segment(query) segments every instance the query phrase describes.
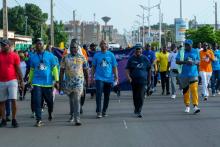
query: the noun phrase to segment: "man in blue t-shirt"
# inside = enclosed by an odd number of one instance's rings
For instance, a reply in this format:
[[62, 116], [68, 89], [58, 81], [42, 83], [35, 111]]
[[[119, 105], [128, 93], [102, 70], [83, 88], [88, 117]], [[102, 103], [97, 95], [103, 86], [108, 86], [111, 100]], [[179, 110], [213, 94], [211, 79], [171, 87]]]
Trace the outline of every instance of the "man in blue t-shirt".
[[[96, 107], [97, 118], [99, 118], [107, 116], [106, 113], [108, 106], [109, 102], [109, 98], [111, 89], [113, 83], [118, 83], [118, 75], [117, 64], [116, 59], [113, 53], [107, 50], [108, 49], [106, 41], [102, 40], [100, 43], [100, 45], [101, 51], [96, 53], [93, 58], [92, 65], [92, 81], [96, 80], [95, 81], [96, 85]], [[102, 112], [101, 111], [101, 102], [102, 92], [104, 92], [104, 100]]]
[[30, 72], [29, 81], [33, 86], [33, 93], [34, 109], [36, 117], [36, 127], [40, 127], [42, 125], [41, 108], [42, 97], [44, 98], [47, 104], [48, 108], [48, 113], [49, 115], [48, 120], [50, 121], [52, 120], [53, 104], [53, 81], [56, 81], [55, 86], [58, 90], [59, 88], [59, 76], [58, 72], [57, 63], [53, 54], [49, 52], [44, 50], [43, 46], [43, 42], [39, 39], [35, 40], [36, 46], [36, 52], [31, 56], [30, 61]]
[[142, 117], [141, 110], [142, 112], [142, 107], [144, 102], [145, 88], [148, 82], [151, 78], [151, 64], [149, 60], [148, 60], [146, 56], [142, 55], [142, 49], [140, 48], [136, 48], [135, 53], [132, 57], [128, 60], [126, 68], [126, 75], [128, 79], [132, 86], [133, 97], [134, 109], [135, 107], [134, 111], [135, 115], [140, 118]]
[[215, 58], [215, 59], [212, 63], [213, 73], [212, 71], [211, 84], [212, 92], [212, 96], [215, 96], [217, 91], [218, 89], [219, 91], [220, 85], [220, 52], [219, 48], [217, 44], [216, 43], [213, 47], [213, 51]]
[[152, 78], [151, 76], [151, 81], [148, 83], [149, 87], [147, 87], [147, 94], [148, 96], [152, 94], [154, 90], [155, 86], [155, 84], [154, 84], [156, 79], [155, 78], [156, 74], [155, 67], [155, 63], [156, 59], [155, 52], [151, 50], [151, 48], [150, 44], [146, 44], [145, 46], [145, 50], [143, 51], [143, 55], [145, 55], [150, 62], [151, 70], [151, 74]]
[[190, 93], [191, 93], [193, 101], [193, 105], [194, 107], [193, 109], [195, 114], [200, 112], [200, 110], [198, 107], [199, 100], [198, 97], [198, 67], [200, 60], [199, 52], [197, 50], [192, 48], [193, 43], [192, 40], [186, 40], [185, 43], [185, 49], [184, 54], [181, 54], [179, 51], [176, 57], [176, 63], [183, 66], [179, 77], [180, 79], [181, 86], [183, 89], [184, 98], [184, 102], [186, 107], [185, 112], [188, 113], [190, 112]]

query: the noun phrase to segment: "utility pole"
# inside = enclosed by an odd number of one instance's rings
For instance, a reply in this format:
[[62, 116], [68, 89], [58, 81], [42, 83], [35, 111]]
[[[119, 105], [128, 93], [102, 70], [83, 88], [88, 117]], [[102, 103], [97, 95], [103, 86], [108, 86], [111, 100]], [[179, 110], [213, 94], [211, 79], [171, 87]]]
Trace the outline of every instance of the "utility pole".
[[162, 19], [161, 6], [161, 0], [160, 1], [160, 2], [158, 6], [159, 12], [159, 50], [161, 47], [161, 41], [162, 27]]
[[3, 39], [8, 39], [8, 20], [7, 5], [7, 0], [3, 0]]
[[150, 19], [151, 13], [150, 4], [150, 0], [148, 0], [148, 39], [150, 40], [148, 40], [150, 44], [151, 32], [151, 28]]
[[51, 0], [51, 33], [50, 31], [51, 35], [51, 46], [55, 47], [54, 46], [54, 27], [53, 14], [53, 0]]
[[76, 36], [76, 10], [73, 10], [73, 36], [72, 34], [73, 39], [76, 38], [77, 34]]
[[25, 36], [27, 36], [27, 22], [28, 18], [29, 17], [25, 16]]
[[145, 10], [143, 8], [143, 18], [142, 22], [143, 20], [142, 24], [143, 22], [142, 27], [142, 44], [144, 48], [145, 39], [144, 35], [145, 37], [145, 24], [144, 26], [145, 20], [145, 16], [144, 12]]
[[182, 18], [182, 0], [180, 0], [180, 18]]
[[215, 30], [218, 30], [218, 22], [217, 9], [217, 2], [215, 2]]

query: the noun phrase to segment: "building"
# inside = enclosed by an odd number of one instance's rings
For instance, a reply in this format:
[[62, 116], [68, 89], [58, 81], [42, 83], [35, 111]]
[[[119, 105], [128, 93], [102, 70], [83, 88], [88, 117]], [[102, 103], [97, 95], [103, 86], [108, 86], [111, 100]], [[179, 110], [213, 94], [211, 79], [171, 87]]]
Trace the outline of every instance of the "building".
[[[8, 31], [8, 38], [12, 43], [14, 49], [17, 50], [24, 50], [29, 49], [32, 45], [32, 37], [30, 36], [26, 36], [17, 34], [16, 35], [14, 31]], [[0, 30], [0, 39], [4, 38], [3, 37], [3, 30]]]
[[71, 40], [71, 39], [75, 38], [80, 42], [78, 43], [83, 44], [98, 43], [99, 42], [101, 38], [100, 35], [100, 26], [98, 22], [87, 22], [73, 21], [69, 21], [69, 22], [64, 24], [65, 30], [65, 31], [68, 35], [68, 44], [70, 44]]
[[98, 22], [95, 21], [91, 22], [82, 21], [84, 22], [76, 21], [70, 21], [64, 24], [65, 31], [68, 35], [68, 44], [70, 44], [71, 40], [71, 39], [76, 38], [78, 38], [77, 39], [81, 45], [86, 44], [90, 44], [92, 43], [99, 44], [102, 39], [107, 41], [108, 42], [112, 42], [117, 43], [123, 46], [124, 47], [128, 46], [127, 45], [125, 36], [118, 33], [117, 29], [114, 29], [113, 25], [105, 25], [101, 26]]
[[99, 43], [101, 39], [100, 34], [100, 26], [98, 22], [82, 22], [81, 25], [81, 43], [84, 44], [89, 44], [94, 43], [98, 44]]

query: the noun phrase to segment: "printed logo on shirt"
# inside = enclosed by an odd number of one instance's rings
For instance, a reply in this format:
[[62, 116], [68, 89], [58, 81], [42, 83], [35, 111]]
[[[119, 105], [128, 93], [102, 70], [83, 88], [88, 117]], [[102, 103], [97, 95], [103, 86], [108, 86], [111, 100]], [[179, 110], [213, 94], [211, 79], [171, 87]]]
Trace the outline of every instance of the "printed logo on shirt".
[[109, 62], [104, 58], [103, 58], [100, 64], [101, 67], [107, 67], [109, 64]]

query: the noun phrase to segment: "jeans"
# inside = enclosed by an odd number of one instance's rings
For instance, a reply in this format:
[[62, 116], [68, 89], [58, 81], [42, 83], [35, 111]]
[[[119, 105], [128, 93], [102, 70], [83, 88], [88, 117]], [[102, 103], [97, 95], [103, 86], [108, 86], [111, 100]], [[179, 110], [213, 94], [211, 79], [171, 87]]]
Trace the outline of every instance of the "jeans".
[[132, 85], [133, 98], [134, 108], [135, 108], [134, 112], [137, 113], [141, 113], [142, 107], [144, 102], [145, 88], [146, 85], [145, 84], [133, 83], [133, 81], [131, 85]]
[[204, 96], [208, 97], [209, 95], [208, 85], [211, 77], [212, 76], [212, 72], [206, 72], [200, 71], [200, 74], [202, 82], [202, 92], [203, 96]]
[[178, 73], [174, 72], [173, 72], [172, 68], [170, 72], [171, 81], [171, 85], [172, 95], [175, 95], [176, 93], [176, 86], [178, 79]]
[[41, 120], [42, 118], [41, 105], [42, 101], [42, 97], [44, 97], [48, 107], [48, 111], [49, 115], [51, 115], [53, 111], [53, 98], [52, 87], [44, 87], [34, 86], [33, 89], [33, 95], [34, 109], [36, 117], [36, 120]]
[[75, 121], [79, 121], [80, 119], [80, 110], [81, 106], [80, 102], [82, 91], [82, 89], [75, 89], [74, 91], [69, 94], [70, 110], [70, 112], [73, 117], [74, 114], [74, 117]]
[[110, 94], [112, 85], [112, 83], [104, 82], [105, 81], [96, 80], [96, 112], [99, 113], [101, 112], [101, 108], [102, 108], [101, 104], [102, 94], [104, 91], [104, 99], [102, 113], [106, 113], [108, 107]]
[[163, 72], [160, 72], [161, 79], [162, 91], [163, 93], [165, 89], [166, 86], [166, 91], [168, 95], [169, 91], [169, 78], [167, 74], [167, 71]]
[[214, 71], [213, 71], [211, 79], [211, 82], [212, 94], [215, 94], [217, 89], [218, 91], [220, 87], [220, 70], [216, 70]]

